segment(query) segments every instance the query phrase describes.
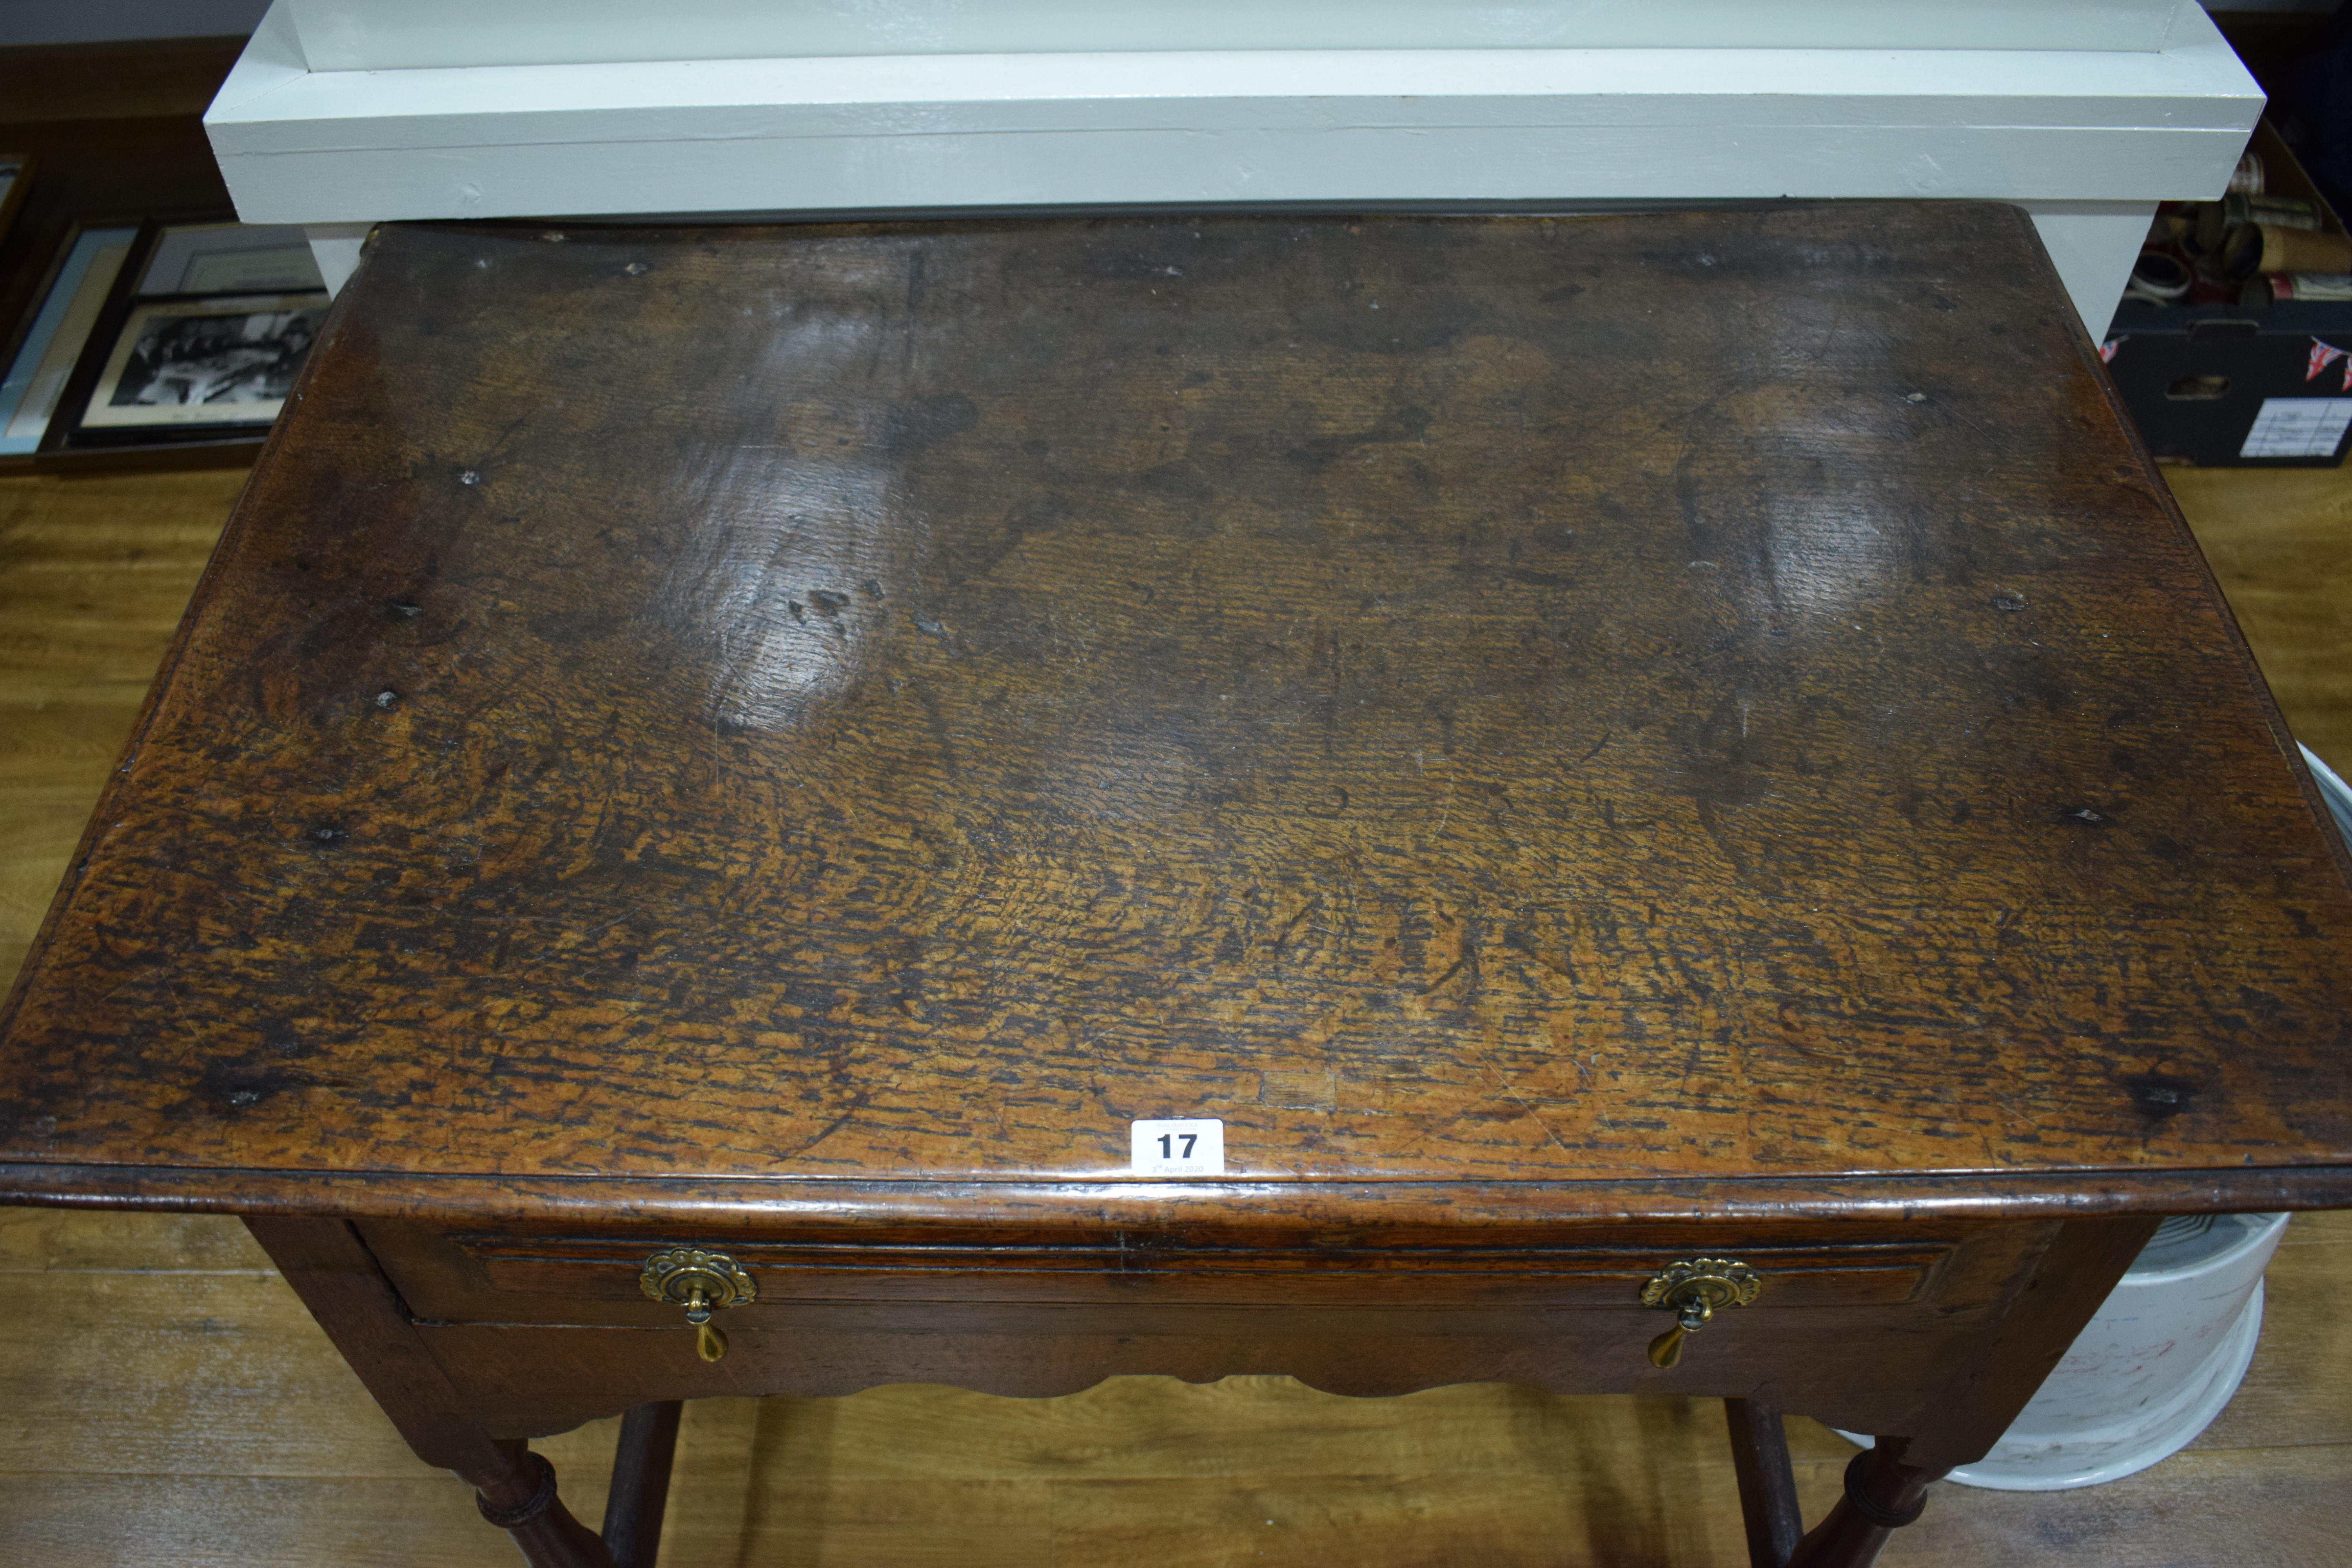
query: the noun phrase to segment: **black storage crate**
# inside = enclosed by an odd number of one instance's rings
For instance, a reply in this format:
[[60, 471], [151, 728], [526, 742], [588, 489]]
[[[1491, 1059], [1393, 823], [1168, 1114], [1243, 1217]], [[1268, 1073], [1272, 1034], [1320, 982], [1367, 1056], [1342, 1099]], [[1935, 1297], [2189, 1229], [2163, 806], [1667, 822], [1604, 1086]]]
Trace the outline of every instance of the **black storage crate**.
[[2324, 467], [2342, 464], [2352, 441], [2352, 301], [2283, 301], [2257, 308], [2231, 305], [2160, 306], [2127, 300], [2119, 307], [2102, 349], [2111, 377], [2153, 455], [2209, 467]]

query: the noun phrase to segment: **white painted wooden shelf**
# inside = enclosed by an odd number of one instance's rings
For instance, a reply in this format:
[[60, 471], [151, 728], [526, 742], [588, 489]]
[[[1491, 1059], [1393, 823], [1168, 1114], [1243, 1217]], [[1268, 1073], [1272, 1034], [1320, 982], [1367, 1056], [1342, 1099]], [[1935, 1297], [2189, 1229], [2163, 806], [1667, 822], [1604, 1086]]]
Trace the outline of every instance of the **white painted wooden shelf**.
[[1567, 0], [1517, 6], [1410, 3], [1108, 6], [1067, 0], [911, 0], [901, 5], [708, 0], [656, 7], [596, 0], [278, 0], [206, 118], [238, 209], [250, 221], [310, 225], [332, 277], [347, 272], [366, 224], [397, 218], [711, 213], [811, 214], [1137, 205], [1577, 205], [1781, 197], [1960, 197], [2017, 200], [2031, 211], [2088, 325], [2104, 329], [2157, 200], [2218, 195], [2261, 110], [2262, 95], [2194, 0]]

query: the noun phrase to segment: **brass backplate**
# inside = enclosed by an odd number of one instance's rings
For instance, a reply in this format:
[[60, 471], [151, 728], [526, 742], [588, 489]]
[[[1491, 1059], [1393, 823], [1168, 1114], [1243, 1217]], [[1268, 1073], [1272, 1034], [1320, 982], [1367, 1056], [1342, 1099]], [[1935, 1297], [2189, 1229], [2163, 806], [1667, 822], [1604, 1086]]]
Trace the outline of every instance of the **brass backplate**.
[[1644, 1285], [1641, 1298], [1643, 1307], [1680, 1310], [1696, 1301], [1704, 1301], [1709, 1309], [1753, 1303], [1762, 1289], [1762, 1278], [1752, 1268], [1738, 1260], [1701, 1257], [1671, 1263]]
[[714, 1309], [740, 1306], [754, 1300], [757, 1292], [752, 1277], [727, 1254], [700, 1248], [677, 1247], [656, 1252], [646, 1260], [640, 1276], [641, 1291], [653, 1300], [674, 1305], [688, 1305], [698, 1289], [705, 1306]]

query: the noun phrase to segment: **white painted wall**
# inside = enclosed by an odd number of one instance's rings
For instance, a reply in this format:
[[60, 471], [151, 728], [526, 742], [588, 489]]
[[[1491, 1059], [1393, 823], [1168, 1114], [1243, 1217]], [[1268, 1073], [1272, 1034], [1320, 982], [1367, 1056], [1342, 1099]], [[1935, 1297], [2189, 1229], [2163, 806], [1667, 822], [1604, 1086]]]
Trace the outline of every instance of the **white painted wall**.
[[[2218, 195], [2261, 109], [2260, 93], [2193, 0], [1654, 0], [1643, 7], [1576, 0], [1519, 9], [1380, 0], [1369, 10], [1234, 4], [1077, 7], [1075, 0], [916, 0], [755, 6], [742, 0], [646, 7], [593, 0], [465, 0], [466, 27], [453, 0], [278, 0], [206, 119], [238, 208], [252, 221], [349, 225], [390, 218], [670, 213], [799, 214], [1134, 204], [1579, 205], [1779, 197], [1974, 197], [2026, 203], [2093, 331], [2105, 328], [2155, 201]], [[572, 54], [693, 47], [867, 46], [895, 26], [909, 43], [905, 52], [498, 62], [532, 48]], [[1576, 22], [1589, 36], [1652, 40], [1598, 47], [1469, 47]], [[1732, 37], [1780, 37], [1781, 47], [1670, 47], [1656, 41], [1717, 25]], [[1071, 21], [1051, 48], [940, 53], [981, 41], [1039, 44], [1055, 16]], [[1829, 47], [1818, 42], [1845, 26], [1911, 46]], [[1232, 47], [1182, 48], [1172, 16]], [[2014, 47], [2021, 37], [2102, 42], [2100, 47]], [[322, 68], [312, 50], [340, 61], [442, 61]], [[1416, 47], [1319, 47], [1370, 37]]]

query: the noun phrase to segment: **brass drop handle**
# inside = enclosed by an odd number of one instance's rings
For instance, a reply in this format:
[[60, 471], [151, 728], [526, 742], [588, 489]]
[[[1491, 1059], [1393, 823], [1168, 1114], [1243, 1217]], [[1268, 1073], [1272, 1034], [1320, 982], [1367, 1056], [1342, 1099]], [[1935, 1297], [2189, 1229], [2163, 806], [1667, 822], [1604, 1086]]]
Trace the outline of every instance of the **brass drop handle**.
[[722, 1357], [727, 1347], [725, 1332], [710, 1324], [711, 1309], [707, 1300], [703, 1286], [697, 1284], [692, 1288], [687, 1304], [687, 1321], [696, 1328], [698, 1353], [704, 1361], [715, 1363]]
[[1762, 1289], [1762, 1278], [1745, 1263], [1727, 1258], [1700, 1258], [1675, 1261], [1644, 1285], [1641, 1298], [1643, 1307], [1669, 1309], [1676, 1313], [1676, 1324], [1648, 1343], [1648, 1359], [1660, 1369], [1673, 1368], [1681, 1357], [1684, 1339], [1706, 1326], [1717, 1307], [1751, 1304]]
[[645, 1264], [640, 1279], [641, 1292], [656, 1301], [685, 1307], [687, 1321], [696, 1329], [698, 1354], [706, 1362], [716, 1363], [726, 1353], [727, 1335], [709, 1321], [715, 1310], [746, 1304], [756, 1298], [756, 1287], [751, 1277], [726, 1254], [698, 1248], [677, 1247], [656, 1252]]

